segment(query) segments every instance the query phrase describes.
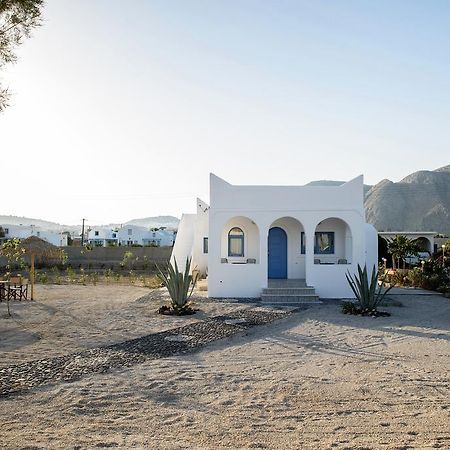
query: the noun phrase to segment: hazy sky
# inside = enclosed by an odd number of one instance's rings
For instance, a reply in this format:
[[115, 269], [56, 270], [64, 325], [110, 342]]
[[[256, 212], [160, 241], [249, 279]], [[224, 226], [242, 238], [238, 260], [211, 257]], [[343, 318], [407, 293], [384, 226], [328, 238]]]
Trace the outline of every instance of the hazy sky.
[[317, 1], [249, 0], [199, 1], [47, 0], [44, 25], [19, 50], [20, 61], [2, 76], [13, 92], [12, 105], [0, 118], [1, 187], [0, 214], [22, 215], [68, 223], [78, 223], [83, 216], [93, 223], [122, 222], [132, 218], [194, 211], [196, 195], [208, 201], [208, 174], [210, 170], [234, 184], [303, 184], [316, 179], [350, 179], [362, 173], [369, 185], [387, 177], [395, 181], [418, 169], [433, 169], [450, 163], [450, 1], [421, 1]]

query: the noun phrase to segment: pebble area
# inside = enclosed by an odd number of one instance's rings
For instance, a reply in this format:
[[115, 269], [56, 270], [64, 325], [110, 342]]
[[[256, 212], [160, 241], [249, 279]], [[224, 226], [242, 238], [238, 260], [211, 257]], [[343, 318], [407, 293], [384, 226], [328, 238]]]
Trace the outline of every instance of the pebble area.
[[35, 387], [62, 382], [70, 382], [79, 379], [83, 376], [95, 373], [104, 373], [114, 368], [129, 367], [147, 360], [167, 357], [179, 354], [192, 352], [211, 342], [234, 335], [252, 327], [269, 323], [286, 316], [290, 312], [285, 310], [271, 310], [264, 308], [256, 308], [237, 311], [227, 315], [217, 316], [201, 321], [166, 331], [151, 334], [119, 343], [86, 350], [62, 356], [31, 361], [0, 369], [0, 398], [14, 394], [23, 393]]

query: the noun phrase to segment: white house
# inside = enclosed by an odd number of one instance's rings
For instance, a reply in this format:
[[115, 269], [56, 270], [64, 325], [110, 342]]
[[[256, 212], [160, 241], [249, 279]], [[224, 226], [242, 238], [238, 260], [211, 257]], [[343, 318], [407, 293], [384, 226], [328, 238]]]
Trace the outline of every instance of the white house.
[[68, 246], [68, 236], [61, 232], [52, 231], [43, 229], [39, 227], [32, 225], [23, 225], [1, 224], [0, 227], [2, 227], [5, 237], [4, 235], [4, 240], [17, 238], [18, 239], [23, 239], [27, 238], [31, 236], [36, 236], [56, 246]]
[[175, 234], [173, 230], [161, 229], [150, 229], [147, 234], [143, 239], [143, 246], [173, 246], [175, 239]]
[[124, 225], [123, 227], [113, 230], [102, 227], [96, 227], [89, 230], [88, 237], [88, 241], [91, 245], [98, 246], [130, 246], [134, 245], [151, 246], [172, 246], [175, 239], [175, 234], [173, 230], [159, 229], [147, 229], [149, 228], [133, 225]]
[[346, 272], [355, 273], [359, 264], [370, 269], [377, 264], [377, 233], [373, 226], [366, 223], [363, 202], [363, 176], [358, 177], [340, 186], [238, 186], [230, 184], [211, 173], [210, 178], [210, 206], [198, 198], [196, 214], [184, 214], [181, 219], [172, 256], [183, 269], [186, 257], [192, 257], [193, 265], [207, 277], [209, 297], [241, 297], [256, 298], [270, 294], [272, 288], [282, 289], [301, 288], [301, 292], [310, 292], [313, 298], [315, 288], [317, 295], [323, 298], [349, 298], [354, 296], [345, 277]]
[[116, 246], [118, 239], [118, 230], [114, 230], [106, 228], [100, 227], [96, 227], [88, 230], [88, 243], [96, 247], [101, 247]]

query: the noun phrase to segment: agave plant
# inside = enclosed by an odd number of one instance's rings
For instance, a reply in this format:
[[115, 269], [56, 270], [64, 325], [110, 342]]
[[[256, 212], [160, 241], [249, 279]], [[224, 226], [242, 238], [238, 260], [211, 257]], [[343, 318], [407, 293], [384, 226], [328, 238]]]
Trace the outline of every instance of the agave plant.
[[358, 274], [351, 275], [348, 271], [346, 277], [349, 284], [357, 300], [362, 311], [366, 311], [367, 310], [372, 311], [376, 310], [387, 294], [393, 286], [383, 290], [382, 286], [378, 286], [378, 272], [374, 265], [370, 279], [368, 273], [366, 264], [363, 269], [358, 264]]
[[169, 263], [167, 273], [164, 273], [158, 266], [158, 277], [167, 289], [171, 298], [171, 305], [173, 310], [177, 315], [189, 308], [189, 300], [192, 295], [194, 289], [197, 282], [198, 275], [194, 276], [190, 274], [191, 260], [188, 256], [186, 260], [185, 270], [184, 273], [179, 271], [176, 259], [174, 257], [174, 264]]

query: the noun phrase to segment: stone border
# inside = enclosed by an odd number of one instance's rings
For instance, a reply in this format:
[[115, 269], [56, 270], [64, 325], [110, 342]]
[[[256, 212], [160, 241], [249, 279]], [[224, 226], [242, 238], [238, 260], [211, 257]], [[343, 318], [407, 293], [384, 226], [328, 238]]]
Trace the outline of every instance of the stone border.
[[77, 380], [86, 375], [97, 373], [104, 373], [116, 368], [129, 367], [150, 360], [168, 357], [178, 354], [191, 353], [212, 342], [235, 335], [247, 329], [257, 326], [267, 324], [287, 316], [292, 311], [280, 310], [272, 310], [257, 307], [253, 309], [239, 310], [226, 315], [222, 315], [169, 330], [151, 334], [119, 343], [86, 350], [62, 356], [30, 361], [0, 369], [0, 397], [26, 392], [36, 387], [61, 382], [69, 382]]

